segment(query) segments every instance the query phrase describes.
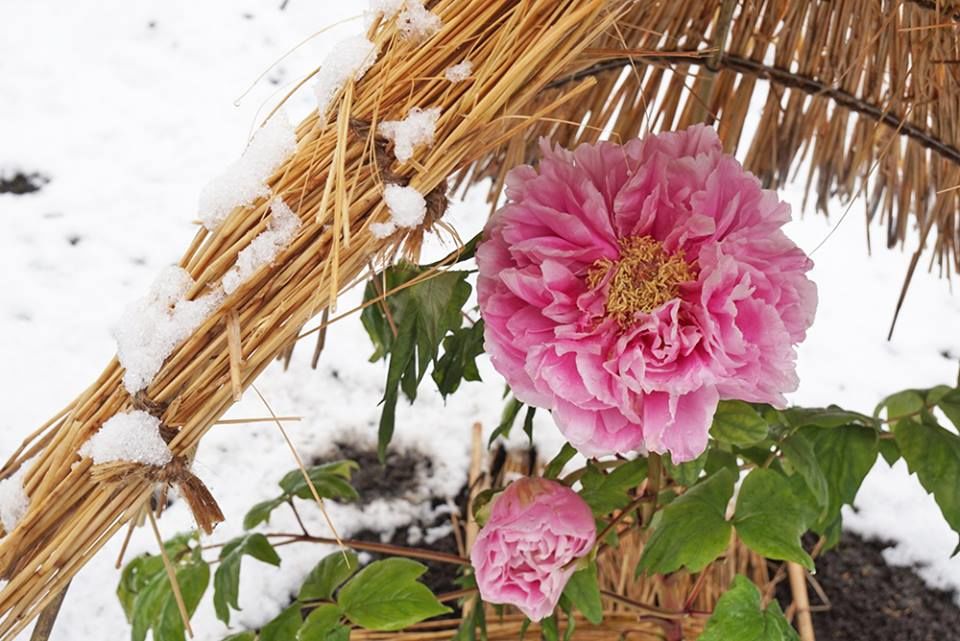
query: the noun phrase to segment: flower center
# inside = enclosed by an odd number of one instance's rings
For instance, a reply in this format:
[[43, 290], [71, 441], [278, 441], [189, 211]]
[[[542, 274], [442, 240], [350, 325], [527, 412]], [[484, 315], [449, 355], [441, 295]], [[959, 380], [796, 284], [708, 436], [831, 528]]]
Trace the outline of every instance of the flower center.
[[693, 280], [696, 276], [695, 269], [685, 260], [682, 249], [669, 255], [660, 242], [649, 236], [633, 236], [620, 239], [620, 255], [618, 260], [600, 259], [592, 264], [587, 273], [587, 282], [591, 289], [608, 282], [609, 286], [605, 307], [607, 314], [614, 317], [621, 325], [629, 325], [638, 311], [648, 313], [678, 296], [680, 284]]

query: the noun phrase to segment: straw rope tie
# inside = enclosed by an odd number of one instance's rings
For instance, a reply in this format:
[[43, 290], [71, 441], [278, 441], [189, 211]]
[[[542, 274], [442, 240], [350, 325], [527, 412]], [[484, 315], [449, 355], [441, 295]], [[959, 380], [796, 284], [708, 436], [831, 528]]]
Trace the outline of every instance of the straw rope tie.
[[[94, 465], [91, 469], [91, 477], [98, 482], [111, 483], [119, 483], [133, 481], [145, 481], [162, 484], [161, 498], [157, 510], [161, 512], [165, 503], [167, 489], [175, 484], [187, 503], [199, 527], [207, 534], [211, 534], [215, 526], [225, 518], [216, 500], [203, 482], [190, 470], [191, 462], [190, 457], [183, 455], [174, 455], [168, 463], [162, 466], [157, 466], [128, 461], [111, 462]], [[179, 432], [162, 421], [162, 415], [169, 405], [151, 400], [142, 389], [132, 396], [132, 404], [135, 409], [148, 413], [160, 420], [160, 436], [168, 446]]]

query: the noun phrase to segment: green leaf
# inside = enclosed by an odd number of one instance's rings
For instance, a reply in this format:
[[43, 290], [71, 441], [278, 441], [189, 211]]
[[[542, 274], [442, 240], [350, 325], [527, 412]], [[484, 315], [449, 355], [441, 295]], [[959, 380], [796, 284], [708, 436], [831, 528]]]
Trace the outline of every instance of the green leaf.
[[432, 376], [437, 388], [444, 397], [456, 391], [462, 381], [481, 381], [475, 358], [484, 352], [484, 323], [481, 319], [475, 324], [467, 328], [456, 329], [443, 340], [443, 346], [444, 352], [433, 369]]
[[776, 600], [772, 600], [766, 609], [762, 609], [761, 594], [758, 588], [745, 577], [737, 575], [729, 590], [721, 596], [702, 634], [698, 637], [698, 641], [800, 641], [797, 634], [786, 620]]
[[591, 561], [588, 566], [575, 572], [568, 581], [563, 593], [570, 601], [584, 616], [587, 620], [594, 624], [600, 624], [603, 619], [603, 607], [601, 601], [597, 575], [597, 567], [595, 561]]
[[351, 628], [344, 625], [338, 625], [325, 637], [325, 641], [348, 641], [350, 636]]
[[721, 442], [743, 447], [747, 447], [759, 443], [767, 438], [768, 430], [767, 421], [748, 403], [733, 400], [720, 402], [714, 417], [710, 433], [712, 437]]
[[787, 422], [795, 428], [814, 426], [824, 428], [833, 428], [848, 425], [857, 425], [871, 427], [876, 427], [877, 422], [874, 418], [855, 412], [846, 410], [834, 405], [823, 408], [790, 408], [781, 412]]
[[617, 509], [621, 509], [630, 503], [631, 499], [627, 492], [638, 486], [645, 478], [647, 467], [647, 461], [643, 458], [638, 458], [631, 461], [625, 461], [608, 473], [604, 473], [601, 469], [591, 463], [581, 479], [582, 489], [580, 493], [581, 497], [591, 508], [596, 516], [604, 516]]
[[846, 425], [828, 429], [813, 427], [804, 428], [800, 432], [812, 445], [818, 462], [829, 489], [829, 498], [827, 508], [824, 514], [813, 527], [816, 532], [823, 534], [827, 526], [839, 517], [841, 506], [852, 503], [863, 480], [876, 461], [879, 450], [877, 434], [875, 429], [853, 425]]
[[301, 603], [295, 602], [285, 609], [275, 618], [263, 626], [259, 634], [258, 641], [290, 641], [296, 638], [298, 631], [303, 623], [301, 613]]
[[[447, 334], [460, 329], [462, 322], [462, 309], [470, 295], [472, 287], [466, 282], [467, 271], [440, 271], [404, 263], [394, 266], [375, 276], [365, 290], [365, 302], [379, 301], [382, 293], [388, 294], [385, 300], [367, 306], [361, 314], [361, 320], [376, 349], [372, 361], [389, 356], [389, 361], [379, 429], [378, 449], [382, 461], [394, 430], [396, 405], [401, 389], [411, 402], [415, 399], [418, 386], [431, 366], [437, 369], [440, 346]], [[478, 373], [468, 360], [454, 354], [444, 365], [445, 373], [440, 376], [441, 391], [455, 388], [459, 381], [454, 382], [454, 370], [471, 376]], [[453, 344], [453, 348], [462, 348], [464, 354], [475, 351], [477, 336], [460, 335], [459, 345]], [[415, 284], [407, 284], [419, 277]]]
[[524, 432], [527, 436], [531, 445], [533, 444], [533, 422], [537, 407], [529, 406], [526, 413], [523, 426]]
[[922, 422], [904, 419], [894, 425], [896, 440], [911, 472], [917, 474], [921, 484], [927, 492], [933, 495], [945, 519], [954, 531], [960, 533], [960, 437], [927, 419]]
[[[161, 556], [146, 554], [134, 559], [124, 568], [117, 593], [131, 626], [131, 637], [133, 641], [143, 641], [148, 631], [152, 630], [155, 641], [180, 641], [184, 639], [184, 628], [169, 579]], [[197, 539], [193, 534], [177, 535], [164, 543], [164, 548], [174, 567], [175, 576], [189, 614], [193, 614], [208, 586], [210, 572], [208, 564], [203, 560], [199, 545], [190, 546]]]
[[925, 405], [924, 395], [919, 390], [905, 390], [889, 396], [883, 400], [877, 408], [878, 412], [882, 408], [886, 408], [886, 412], [888, 420], [894, 422], [909, 415], [919, 414], [924, 409]]
[[286, 502], [285, 497], [278, 497], [270, 500], [260, 502], [254, 505], [247, 513], [244, 517], [243, 524], [244, 529], [251, 529], [264, 522], [268, 521], [273, 510]]
[[705, 450], [700, 456], [695, 459], [679, 464], [673, 464], [670, 456], [664, 456], [663, 459], [667, 473], [672, 478], [679, 484], [686, 487], [692, 486], [696, 483], [704, 469], [709, 454]]
[[821, 469], [812, 444], [804, 435], [797, 433], [784, 440], [780, 445], [781, 450], [785, 458], [789, 463], [802, 477], [821, 510], [825, 512], [829, 505], [829, 497], [830, 489], [827, 481]]
[[256, 632], [248, 630], [243, 632], [235, 633], [223, 638], [221, 641], [256, 641]]
[[558, 622], [555, 613], [540, 622], [543, 638], [547, 641], [560, 641]]
[[731, 470], [724, 468], [695, 485], [662, 509], [654, 520], [653, 531], [644, 549], [637, 571], [649, 574], [667, 574], [685, 566], [692, 572], [698, 572], [720, 555], [729, 544], [732, 526], [725, 519], [726, 507], [733, 493], [736, 476]]
[[[936, 404], [947, 417], [956, 429], [960, 430], [960, 389], [951, 389], [948, 391], [942, 392], [936, 400]], [[928, 397], [928, 402], [931, 402], [931, 397], [935, 397], [932, 390]]]
[[317, 600], [331, 600], [335, 591], [360, 567], [357, 555], [351, 551], [338, 551], [330, 554], [322, 559], [312, 570], [302, 585], [298, 598], [302, 602]]
[[214, 590], [213, 601], [217, 618], [229, 626], [230, 616], [230, 608], [240, 610], [238, 602], [241, 559], [245, 554], [263, 562], [276, 566], [280, 565], [281, 559], [267, 539], [263, 534], [255, 533], [235, 538], [224, 545], [219, 555], [220, 563], [214, 575]]
[[738, 535], [749, 548], [767, 558], [798, 562], [809, 570], [814, 570], [813, 561], [800, 544], [800, 538], [807, 528], [804, 512], [785, 477], [770, 469], [756, 468], [747, 475], [738, 494], [734, 524]]
[[546, 466], [543, 473], [544, 477], [550, 479], [556, 479], [562, 471], [565, 465], [577, 454], [577, 450], [573, 446], [565, 442], [560, 451]]
[[[309, 477], [319, 495], [323, 498], [346, 501], [356, 500], [358, 496], [357, 492], [349, 483], [352, 473], [359, 466], [353, 461], [342, 460], [317, 466], [306, 468]], [[299, 468], [290, 471], [282, 478], [279, 484], [287, 497], [295, 496], [302, 499], [313, 500], [313, 494], [302, 472]]]
[[511, 396], [510, 400], [506, 403], [502, 411], [500, 421], [497, 427], [491, 435], [488, 441], [488, 447], [494, 443], [498, 437], [508, 438], [513, 426], [520, 411], [524, 404], [514, 397]]
[[[897, 443], [894, 439], [886, 438], [879, 438], [879, 445], [880, 453], [891, 468], [899, 460], [902, 455], [899, 447]], [[890, 434], [886, 432], [884, 434]]]
[[416, 580], [427, 570], [426, 566], [406, 558], [389, 558], [384, 560], [371, 563], [358, 573], [340, 589], [337, 600], [344, 614], [354, 623], [370, 630], [387, 631], [398, 630], [429, 618], [450, 612], [450, 608], [441, 604], [427, 587]]
[[327, 641], [332, 633], [339, 625], [341, 614], [339, 607], [335, 604], [330, 603], [321, 605], [309, 614], [296, 634], [296, 641]]

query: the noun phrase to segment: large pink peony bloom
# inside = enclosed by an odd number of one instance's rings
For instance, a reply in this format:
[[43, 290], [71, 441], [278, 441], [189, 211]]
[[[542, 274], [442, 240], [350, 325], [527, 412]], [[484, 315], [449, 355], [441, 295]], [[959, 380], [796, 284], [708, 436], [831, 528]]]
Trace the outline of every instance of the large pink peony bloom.
[[482, 529], [471, 551], [471, 559], [481, 597], [487, 602], [514, 605], [533, 621], [539, 621], [553, 612], [571, 575], [576, 571], [575, 560], [588, 554], [594, 545], [596, 536], [595, 522], [589, 507], [576, 493], [563, 484], [541, 478], [522, 478], [509, 485], [504, 492], [494, 499], [489, 520]]
[[758, 180], [723, 151], [713, 128], [698, 126], [621, 144], [582, 145], [572, 152], [544, 144], [539, 170], [523, 165], [509, 172], [507, 187], [509, 203], [491, 218], [476, 256], [480, 269], [478, 291], [488, 353], [520, 401], [550, 409], [565, 437], [586, 456], [641, 450], [670, 451], [675, 462], [696, 458], [706, 447], [709, 426], [719, 398], [784, 405], [783, 393], [797, 388], [794, 345], [803, 339], [816, 311], [816, 287], [805, 275], [813, 263], [779, 228], [790, 219], [790, 208], [771, 191], [761, 189]]

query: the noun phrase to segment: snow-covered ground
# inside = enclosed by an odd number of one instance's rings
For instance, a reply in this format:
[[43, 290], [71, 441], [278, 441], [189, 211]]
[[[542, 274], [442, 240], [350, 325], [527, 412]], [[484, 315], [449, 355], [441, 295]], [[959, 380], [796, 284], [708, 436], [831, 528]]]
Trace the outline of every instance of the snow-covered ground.
[[[360, 28], [362, 0], [317, 3], [304, 0], [170, 0], [161, 4], [111, 0], [35, 1], [0, 6], [0, 173], [39, 171], [51, 180], [40, 192], [22, 196], [0, 195], [0, 381], [4, 401], [0, 419], [0, 452], [7, 452], [97, 376], [115, 349], [109, 331], [127, 303], [142, 295], [162, 266], [175, 261], [194, 234], [197, 196], [202, 186], [240, 153], [262, 105], [312, 68], [337, 39]], [[884, 339], [907, 261], [903, 254], [880, 249], [867, 259], [861, 206], [856, 205], [814, 257], [821, 299], [817, 322], [800, 352], [801, 389], [791, 399], [798, 404], [838, 403], [867, 412], [889, 391], [955, 381], [960, 350], [960, 301], [945, 282], [922, 272], [915, 278], [892, 342]], [[305, 417], [287, 428], [303, 456], [323, 455], [339, 437], [374, 439], [384, 366], [365, 362], [370, 346], [357, 318], [350, 317], [331, 327], [319, 370], [309, 369], [310, 344], [298, 348], [289, 372], [275, 365], [257, 384], [277, 413]], [[948, 558], [957, 542], [932, 502], [900, 464], [891, 469], [882, 463], [871, 473], [847, 522], [852, 529], [899, 542], [887, 555], [894, 562], [923, 564], [922, 575], [937, 586], [960, 587], [960, 560]], [[218, 426], [201, 444], [197, 468], [229, 517], [213, 537], [220, 542], [239, 532], [242, 513], [254, 503], [275, 493], [275, 483], [294, 464], [275, 426], [260, 424]], [[426, 390], [416, 406], [399, 408], [397, 444], [433, 453], [438, 463], [427, 489], [436, 496], [456, 493], [467, 461], [470, 425], [479, 420], [489, 432], [500, 416], [502, 383], [486, 362], [481, 364], [485, 382], [471, 384], [446, 404]], [[129, 633], [113, 589], [119, 574], [112, 568], [120, 543], [115, 539], [74, 581], [53, 637], [58, 640], [123, 639]], [[257, 625], [276, 613], [313, 563], [328, 551], [316, 545], [285, 549], [283, 569], [245, 562], [236, 625]], [[362, 514], [352, 507], [330, 506], [331, 516], [344, 536], [365, 527], [399, 525], [430, 510], [417, 494], [409, 501], [375, 502]], [[841, 218], [838, 205], [831, 220], [809, 213], [801, 219], [799, 188], [783, 192], [799, 214], [788, 230], [802, 247], [812, 251]], [[466, 239], [481, 226], [487, 209], [478, 196], [456, 204], [448, 216]], [[217, 639], [226, 633], [206, 599], [195, 625], [198, 640]], [[356, 18], [312, 39], [271, 69], [237, 107], [234, 102], [259, 74], [294, 45], [329, 24]], [[165, 536], [190, 527], [190, 516], [177, 501], [160, 522]], [[560, 445], [559, 435], [541, 415], [537, 438], [546, 457]], [[236, 418], [268, 416], [256, 395], [248, 395], [229, 415]], [[157, 549], [148, 531], [136, 532], [128, 555]], [[312, 531], [325, 531], [319, 512], [307, 505], [303, 513]], [[291, 107], [295, 118], [309, 107], [309, 96]], [[295, 525], [278, 515], [271, 529], [282, 530]], [[340, 305], [345, 310], [360, 294], [351, 291]]]

